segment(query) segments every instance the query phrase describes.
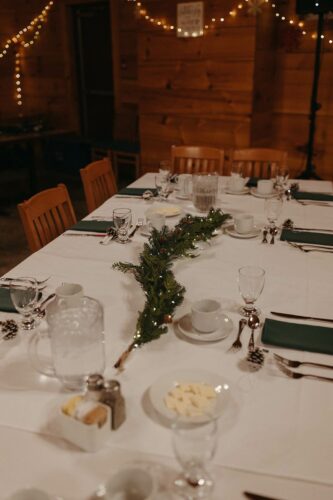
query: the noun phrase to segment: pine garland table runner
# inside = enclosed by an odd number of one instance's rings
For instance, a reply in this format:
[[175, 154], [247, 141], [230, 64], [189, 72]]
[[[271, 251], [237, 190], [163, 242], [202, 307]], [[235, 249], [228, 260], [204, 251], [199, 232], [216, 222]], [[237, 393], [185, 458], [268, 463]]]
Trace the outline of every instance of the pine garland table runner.
[[173, 260], [182, 257], [195, 258], [196, 244], [200, 241], [207, 241], [216, 236], [216, 231], [232, 216], [224, 213], [219, 209], [211, 209], [206, 217], [187, 215], [181, 219], [174, 229], [170, 229], [165, 225], [160, 232], [153, 229], [148, 242], [144, 244], [144, 248], [139, 258], [139, 264], [126, 263], [120, 262], [114, 264], [113, 268], [126, 273], [131, 272], [140, 284], [146, 296], [146, 300], [144, 308], [139, 314], [136, 326], [136, 330], [132, 342], [119, 358], [113, 367], [123, 370], [125, 362], [132, 350], [142, 345], [158, 338], [163, 334], [167, 333], [168, 329], [167, 324], [171, 322], [175, 308], [183, 302], [185, 292], [185, 288], [177, 282], [171, 269]]

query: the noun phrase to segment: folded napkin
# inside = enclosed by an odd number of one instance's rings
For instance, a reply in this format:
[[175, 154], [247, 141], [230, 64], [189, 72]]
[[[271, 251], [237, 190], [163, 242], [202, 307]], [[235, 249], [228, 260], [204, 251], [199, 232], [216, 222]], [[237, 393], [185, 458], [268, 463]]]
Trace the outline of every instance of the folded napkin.
[[262, 333], [262, 342], [266, 344], [293, 349], [328, 354], [333, 354], [333, 328], [330, 328], [319, 326], [291, 323], [279, 321], [266, 318]]
[[283, 241], [290, 241], [290, 242], [314, 244], [329, 246], [333, 246], [333, 234], [323, 233], [319, 233], [307, 231], [294, 231], [287, 229], [283, 229], [281, 233], [280, 239]]
[[307, 200], [328, 201], [332, 201], [333, 203], [333, 194], [316, 193], [312, 192], [306, 192], [298, 191], [293, 194], [293, 195], [295, 199], [303, 200]]
[[1, 311], [10, 312], [17, 312], [17, 311], [12, 302], [10, 295], [10, 290], [7, 288], [0, 288], [0, 309]]
[[155, 197], [157, 193], [157, 191], [156, 189], [148, 188], [125, 188], [120, 191], [117, 193], [121, 195], [134, 196], [142, 196], [144, 192], [148, 190], [152, 192]]
[[257, 187], [257, 184], [260, 179], [259, 177], [250, 177], [246, 184], [246, 187]]
[[113, 221], [109, 221], [87, 220], [82, 220], [70, 228], [70, 230], [78, 231], [93, 232], [102, 233], [106, 233], [111, 226], [113, 226]]

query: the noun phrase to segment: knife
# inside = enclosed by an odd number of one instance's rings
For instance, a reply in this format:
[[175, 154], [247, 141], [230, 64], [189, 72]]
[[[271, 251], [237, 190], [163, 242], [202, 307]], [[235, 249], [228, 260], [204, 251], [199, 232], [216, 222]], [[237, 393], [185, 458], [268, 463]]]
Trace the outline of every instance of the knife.
[[328, 322], [332, 322], [333, 324], [333, 319], [328, 318], [324, 318], [307, 316], [292, 314], [279, 312], [271, 311], [271, 314], [274, 315], [287, 318], [299, 319], [308, 320], [319, 321]]
[[245, 491], [243, 494], [246, 498], [248, 498], [252, 500], [278, 500], [278, 499], [271, 497], [269, 497], [253, 493]]
[[325, 232], [332, 233], [333, 231], [333, 230], [320, 228], [306, 228], [298, 227], [294, 227], [290, 230], [295, 231], [306, 231], [321, 232]]

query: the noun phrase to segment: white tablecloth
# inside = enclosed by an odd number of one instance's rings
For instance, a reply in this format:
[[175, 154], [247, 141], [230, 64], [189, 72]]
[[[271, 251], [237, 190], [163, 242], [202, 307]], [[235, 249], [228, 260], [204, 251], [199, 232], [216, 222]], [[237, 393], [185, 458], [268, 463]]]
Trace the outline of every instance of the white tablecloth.
[[[195, 368], [206, 369], [228, 380], [231, 386], [232, 401], [221, 417], [219, 431], [219, 447], [213, 463], [226, 477], [223, 482], [218, 472], [217, 500], [227, 491], [225, 498], [241, 498], [240, 492], [249, 489], [283, 498], [330, 498], [333, 451], [331, 425], [333, 415], [332, 384], [306, 379], [292, 381], [278, 371], [269, 353], [264, 368], [255, 373], [249, 371], [244, 361], [249, 330], [243, 332], [244, 349], [236, 354], [227, 352], [235, 336], [239, 317], [235, 311], [241, 302], [237, 286], [238, 267], [249, 264], [259, 265], [266, 270], [266, 284], [258, 303], [266, 317], [272, 309], [299, 314], [332, 317], [333, 275], [333, 255], [317, 253], [304, 254], [279, 241], [274, 245], [261, 245], [261, 239], [241, 240], [225, 235], [219, 236], [195, 259], [177, 261], [173, 266], [177, 280], [186, 287], [186, 299], [176, 314], [176, 319], [189, 311], [191, 302], [204, 297], [219, 298], [236, 326], [229, 339], [213, 344], [199, 345], [185, 340], [171, 325], [168, 334], [134, 352], [127, 361], [125, 371], [119, 375], [113, 368], [114, 362], [131, 341], [138, 312], [144, 304], [144, 294], [133, 278], [111, 268], [113, 263], [119, 261], [136, 261], [146, 239], [137, 232], [131, 244], [121, 245], [114, 242], [107, 246], [99, 245], [97, 238], [61, 236], [17, 266], [9, 275], [51, 276], [47, 287], [51, 290], [64, 281], [82, 283], [86, 294], [101, 300], [105, 309], [107, 365], [106, 376], [116, 378], [121, 382], [127, 405], [127, 421], [117, 432], [112, 433], [108, 446], [93, 457], [78, 451], [60, 439], [53, 417], [61, 401], [66, 397], [57, 381], [35, 374], [27, 358], [27, 333], [11, 344], [0, 343], [0, 436], [3, 449], [14, 459], [9, 462], [3, 454], [0, 469], [1, 486], [4, 495], [27, 482], [47, 488], [47, 478], [50, 482], [49, 492], [71, 498], [88, 498], [93, 491], [93, 482], [104, 481], [108, 474], [107, 465], [140, 456], [170, 465], [173, 454], [170, 442], [170, 429], [163, 424], [152, 407], [148, 395], [149, 386], [161, 375], [180, 368]], [[303, 206], [293, 201], [285, 202], [280, 220], [291, 217], [298, 226], [333, 228], [333, 209], [325, 207]], [[265, 224], [264, 200], [249, 196], [234, 196], [221, 193], [219, 205], [224, 211], [253, 213], [258, 224]], [[151, 204], [142, 200], [111, 198], [93, 214], [110, 217], [115, 206], [131, 206], [135, 217], [142, 217]], [[332, 364], [332, 356], [279, 349], [273, 349], [291, 358]], [[301, 189], [332, 192], [331, 182], [300, 181]], [[171, 197], [168, 202], [182, 206], [185, 211], [195, 212], [190, 203]], [[150, 187], [153, 180], [152, 174], [146, 174], [134, 186]], [[27, 459], [29, 455], [43, 457], [40, 475], [34, 462]], [[13, 486], [13, 476], [8, 463], [16, 463], [17, 483]], [[72, 483], [66, 477], [66, 472], [75, 478]], [[167, 222], [173, 225], [178, 219], [170, 218]], [[237, 473], [241, 486], [235, 487]], [[54, 463], [60, 463], [55, 475]], [[12, 316], [1, 312], [0, 318]], [[270, 478], [269, 489], [264, 475]], [[314, 373], [325, 373], [315, 369]]]

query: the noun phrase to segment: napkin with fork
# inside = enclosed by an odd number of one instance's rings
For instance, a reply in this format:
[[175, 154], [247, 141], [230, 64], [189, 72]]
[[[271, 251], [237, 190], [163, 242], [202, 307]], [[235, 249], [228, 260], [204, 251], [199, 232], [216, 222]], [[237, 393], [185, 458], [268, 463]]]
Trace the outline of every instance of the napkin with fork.
[[0, 311], [9, 312], [17, 312], [16, 309], [13, 304], [10, 295], [10, 290], [7, 288], [0, 288]]
[[103, 233], [107, 233], [110, 227], [113, 227], [113, 221], [108, 221], [102, 220], [104, 221], [94, 220], [82, 220], [70, 228], [71, 231], [79, 231], [90, 232]]
[[275, 346], [299, 350], [328, 354], [333, 354], [333, 328], [304, 324], [292, 323], [270, 319], [266, 319], [263, 328], [261, 339], [264, 344], [269, 344]]
[[333, 246], [333, 234], [313, 232], [307, 231], [295, 231], [287, 229], [283, 229], [281, 233], [280, 239], [283, 241], [288, 241], [297, 243], [312, 244], [322, 245], [329, 246]]
[[325, 201], [329, 201], [333, 202], [333, 194], [322, 193], [310, 192], [306, 192], [298, 191], [293, 194], [293, 198], [300, 200], [308, 200]]

